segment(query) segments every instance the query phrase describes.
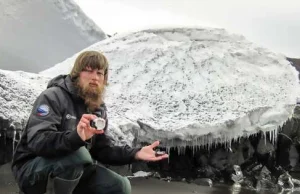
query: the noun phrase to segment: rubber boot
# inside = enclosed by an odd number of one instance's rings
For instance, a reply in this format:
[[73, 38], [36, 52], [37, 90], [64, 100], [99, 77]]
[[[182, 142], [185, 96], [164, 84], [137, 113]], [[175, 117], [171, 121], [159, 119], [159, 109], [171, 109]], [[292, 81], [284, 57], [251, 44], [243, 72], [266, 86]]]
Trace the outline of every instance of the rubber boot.
[[69, 180], [57, 177], [53, 178], [51, 178], [49, 177], [48, 183], [47, 190], [46, 194], [72, 194], [73, 191], [79, 182], [82, 175], [82, 173], [78, 178], [71, 180]]

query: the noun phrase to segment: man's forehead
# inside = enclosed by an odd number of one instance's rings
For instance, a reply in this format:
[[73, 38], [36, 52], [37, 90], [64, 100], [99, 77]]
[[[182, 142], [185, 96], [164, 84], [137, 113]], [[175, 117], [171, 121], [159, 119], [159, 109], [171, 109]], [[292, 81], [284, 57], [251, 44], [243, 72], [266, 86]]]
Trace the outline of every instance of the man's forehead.
[[90, 66], [85, 66], [87, 67], [83, 68], [83, 70], [87, 69], [96, 70], [104, 71], [105, 70], [95, 67], [94, 68]]

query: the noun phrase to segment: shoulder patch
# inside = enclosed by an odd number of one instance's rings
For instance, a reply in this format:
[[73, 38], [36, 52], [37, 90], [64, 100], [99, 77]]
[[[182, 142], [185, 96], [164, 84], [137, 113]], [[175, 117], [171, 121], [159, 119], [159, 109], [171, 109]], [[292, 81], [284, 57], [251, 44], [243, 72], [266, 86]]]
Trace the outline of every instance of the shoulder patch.
[[49, 114], [50, 110], [49, 106], [45, 104], [40, 105], [37, 109], [37, 115], [40, 116], [45, 116]]

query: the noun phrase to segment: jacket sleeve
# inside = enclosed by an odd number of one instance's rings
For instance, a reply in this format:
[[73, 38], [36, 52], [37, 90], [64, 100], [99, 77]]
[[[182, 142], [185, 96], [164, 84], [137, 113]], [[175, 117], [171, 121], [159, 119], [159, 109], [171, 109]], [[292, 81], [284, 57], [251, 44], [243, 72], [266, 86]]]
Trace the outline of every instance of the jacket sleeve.
[[94, 139], [93, 140], [93, 145], [90, 151], [91, 154], [93, 158], [100, 162], [104, 164], [117, 165], [122, 165], [129, 164], [135, 161], [135, 154], [141, 149], [139, 148], [132, 148], [128, 145], [124, 146], [116, 146], [112, 145], [112, 143], [110, 139], [107, 135], [103, 134], [99, 135], [96, 135]]
[[27, 133], [27, 138], [28, 148], [38, 156], [48, 157], [49, 158], [53, 157], [62, 156], [68, 153], [72, 152], [76, 150], [85, 144], [78, 135], [77, 130], [69, 131], [65, 131], [59, 127], [61, 127], [62, 114], [59, 108], [60, 104], [57, 94], [52, 90], [50, 93], [48, 89], [39, 96], [35, 102], [30, 116], [26, 127]]

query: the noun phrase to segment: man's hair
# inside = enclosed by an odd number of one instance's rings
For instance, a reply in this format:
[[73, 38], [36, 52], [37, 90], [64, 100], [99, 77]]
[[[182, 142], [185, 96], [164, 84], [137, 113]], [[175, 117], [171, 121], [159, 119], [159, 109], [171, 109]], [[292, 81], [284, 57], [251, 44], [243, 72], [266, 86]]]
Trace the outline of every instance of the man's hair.
[[73, 67], [70, 73], [71, 78], [74, 80], [78, 78], [81, 71], [85, 70], [88, 66], [89, 67], [93, 69], [99, 69], [104, 70], [105, 76], [107, 80], [108, 68], [108, 62], [106, 58], [102, 53], [95, 51], [84, 51], [86, 52], [82, 52], [76, 59]]

